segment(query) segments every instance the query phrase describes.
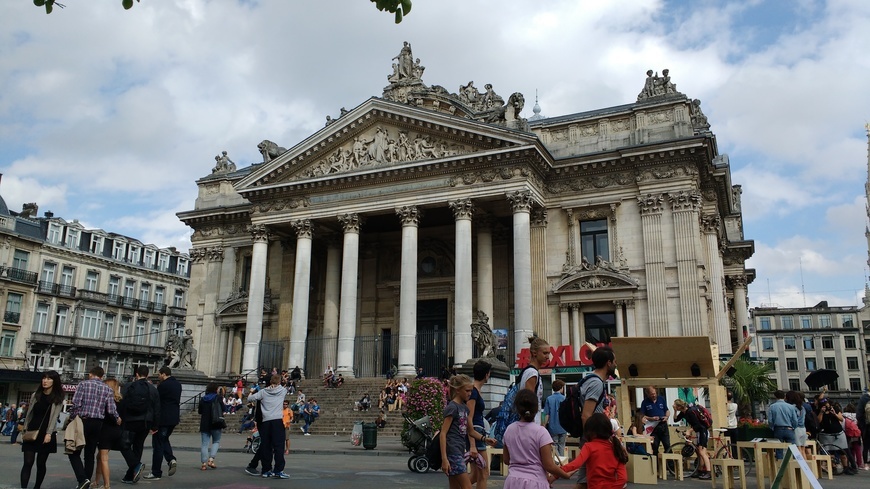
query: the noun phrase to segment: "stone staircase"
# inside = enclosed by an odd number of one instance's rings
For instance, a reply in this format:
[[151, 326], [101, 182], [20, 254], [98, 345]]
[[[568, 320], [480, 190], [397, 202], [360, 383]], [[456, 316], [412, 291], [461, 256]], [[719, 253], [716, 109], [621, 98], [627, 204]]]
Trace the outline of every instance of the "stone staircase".
[[[325, 388], [319, 379], [302, 380], [298, 388], [305, 393], [307, 399], [315, 398], [321, 408], [321, 414], [316, 422], [312, 424], [309, 431], [314, 435], [329, 435], [350, 436], [355, 421], [374, 422], [380, 412], [376, 407], [378, 396], [385, 383], [384, 378], [362, 378], [360, 379], [348, 379], [340, 388]], [[198, 433], [200, 416], [189, 404], [182, 407], [181, 422], [174, 430], [178, 433]], [[387, 418], [386, 426], [378, 431], [379, 437], [400, 437], [403, 419], [400, 411], [386, 412]], [[228, 427], [225, 432], [237, 431], [246, 408], [242, 408], [237, 413], [225, 415]], [[359, 412], [354, 410], [355, 402], [361, 398], [366, 392], [372, 400], [373, 406], [368, 412]], [[293, 431], [299, 431], [302, 425], [301, 418], [299, 424], [294, 424]], [[295, 402], [296, 394], [290, 396], [291, 402]]]

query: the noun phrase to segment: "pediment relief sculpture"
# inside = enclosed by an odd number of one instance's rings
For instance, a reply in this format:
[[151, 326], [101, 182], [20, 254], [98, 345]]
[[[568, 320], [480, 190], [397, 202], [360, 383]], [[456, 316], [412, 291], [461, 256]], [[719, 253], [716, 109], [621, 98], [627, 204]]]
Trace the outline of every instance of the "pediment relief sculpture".
[[562, 275], [553, 288], [553, 292], [615, 288], [638, 288], [638, 282], [630, 274], [627, 268], [619, 267], [615, 264], [606, 260], [599, 255], [593, 265], [584, 256], [579, 265], [563, 265]]
[[[220, 316], [223, 315], [246, 314], [248, 310], [248, 295], [247, 291], [241, 289], [231, 293], [223, 303], [219, 304], [216, 315]], [[273, 312], [273, 305], [270, 291], [267, 287], [264, 298], [263, 313], [269, 313]]]

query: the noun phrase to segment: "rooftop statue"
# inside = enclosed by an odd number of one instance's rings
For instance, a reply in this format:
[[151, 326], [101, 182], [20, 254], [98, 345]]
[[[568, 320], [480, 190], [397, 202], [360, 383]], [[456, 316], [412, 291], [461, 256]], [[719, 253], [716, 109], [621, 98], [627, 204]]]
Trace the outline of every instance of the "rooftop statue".
[[264, 163], [268, 162], [287, 151], [285, 148], [279, 146], [275, 143], [269, 140], [264, 140], [257, 146], [259, 151], [263, 156], [264, 160], [263, 161]]
[[234, 162], [230, 159], [229, 159], [227, 151], [222, 151], [221, 155], [215, 156], [216, 166], [212, 169], [212, 173], [227, 173], [232, 172], [236, 170], [236, 166]]
[[669, 73], [669, 69], [663, 69], [661, 78], [658, 73], [651, 70], [646, 71], [647, 77], [644, 86], [637, 98], [637, 102], [653, 98], [674, 95], [684, 95], [677, 91], [676, 86], [671, 80]]

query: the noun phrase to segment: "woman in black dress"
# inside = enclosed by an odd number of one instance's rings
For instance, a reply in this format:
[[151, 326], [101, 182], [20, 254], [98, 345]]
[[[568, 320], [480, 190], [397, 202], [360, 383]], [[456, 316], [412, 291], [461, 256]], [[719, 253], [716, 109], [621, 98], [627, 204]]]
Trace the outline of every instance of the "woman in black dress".
[[[122, 447], [122, 430], [114, 417], [106, 415], [101, 431], [98, 446], [99, 449], [94, 480], [92, 485], [92, 489], [110, 489], [110, 478], [109, 455], [109, 450], [121, 451]], [[120, 385], [116, 379], [112, 378], [107, 378], [103, 382], [112, 389], [115, 401], [117, 413], [121, 414], [121, 408], [119, 405], [122, 399]]]
[[36, 391], [31, 397], [25, 420], [25, 430], [39, 430], [35, 441], [22, 442], [22, 451], [24, 455], [24, 462], [20, 476], [21, 487], [25, 489], [28, 485], [33, 465], [35, 460], [37, 467], [37, 472], [35, 488], [39, 489], [46, 475], [46, 462], [49, 454], [57, 452], [56, 424], [61, 411], [65, 395], [63, 391], [60, 377], [56, 371], [49, 371], [44, 373], [41, 383], [41, 389]]

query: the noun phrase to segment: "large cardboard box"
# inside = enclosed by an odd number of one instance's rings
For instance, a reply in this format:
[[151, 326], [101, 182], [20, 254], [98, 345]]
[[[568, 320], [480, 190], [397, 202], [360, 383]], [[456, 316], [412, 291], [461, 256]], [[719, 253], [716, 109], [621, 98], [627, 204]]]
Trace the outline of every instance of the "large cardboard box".
[[627, 472], [628, 482], [639, 484], [657, 484], [656, 458], [650, 456], [630, 454], [626, 468]]

